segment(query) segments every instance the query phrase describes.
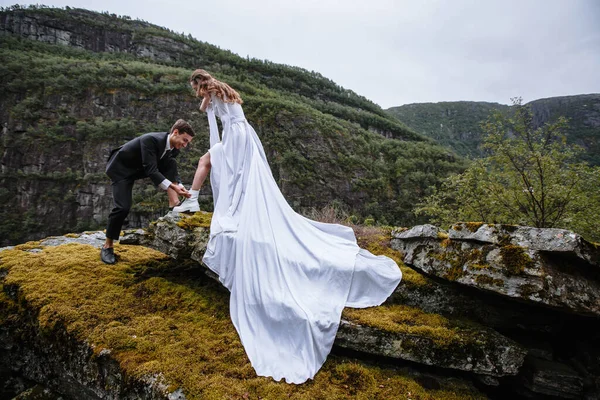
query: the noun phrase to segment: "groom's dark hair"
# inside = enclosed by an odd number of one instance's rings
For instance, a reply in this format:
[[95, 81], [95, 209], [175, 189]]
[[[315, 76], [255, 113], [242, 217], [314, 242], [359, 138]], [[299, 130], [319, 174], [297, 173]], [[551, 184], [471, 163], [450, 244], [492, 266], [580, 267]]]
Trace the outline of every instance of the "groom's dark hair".
[[186, 121], [182, 119], [178, 119], [175, 123], [171, 128], [170, 133], [172, 133], [176, 128], [180, 134], [186, 133], [193, 137], [195, 136], [195, 134], [190, 124]]

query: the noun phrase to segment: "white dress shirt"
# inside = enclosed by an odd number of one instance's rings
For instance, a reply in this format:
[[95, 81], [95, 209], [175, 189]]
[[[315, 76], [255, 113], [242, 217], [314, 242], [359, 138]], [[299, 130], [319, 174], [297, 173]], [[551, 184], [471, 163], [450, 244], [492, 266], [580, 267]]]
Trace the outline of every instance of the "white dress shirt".
[[[171, 135], [170, 133], [167, 137], [166, 142], [166, 146], [164, 151], [160, 158], [161, 159], [166, 155], [167, 151], [171, 150], [170, 139]], [[169, 187], [172, 182], [169, 180], [165, 178], [159, 185], [160, 188], [166, 191]]]

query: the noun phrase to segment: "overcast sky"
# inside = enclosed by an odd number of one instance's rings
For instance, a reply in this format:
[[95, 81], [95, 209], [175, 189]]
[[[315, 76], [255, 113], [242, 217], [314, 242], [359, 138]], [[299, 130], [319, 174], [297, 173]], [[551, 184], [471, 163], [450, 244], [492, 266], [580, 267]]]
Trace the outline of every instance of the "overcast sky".
[[[238, 54], [314, 70], [386, 108], [409, 103], [467, 100], [509, 103], [511, 97], [521, 96], [525, 102], [545, 97], [600, 92], [600, 0], [280, 0], [83, 0], [57, 1], [51, 0], [40, 4], [62, 7], [66, 5], [138, 18], [194, 37]], [[0, 0], [1, 6], [13, 5], [15, 1]]]

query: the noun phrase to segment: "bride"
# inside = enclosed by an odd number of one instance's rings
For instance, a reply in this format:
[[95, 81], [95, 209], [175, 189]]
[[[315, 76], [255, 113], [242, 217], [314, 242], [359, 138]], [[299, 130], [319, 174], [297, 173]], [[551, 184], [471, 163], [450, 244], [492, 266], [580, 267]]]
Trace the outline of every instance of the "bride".
[[[401, 272], [395, 262], [388, 257], [376, 256], [358, 247], [352, 229], [341, 225], [322, 223], [308, 219], [297, 213], [289, 206], [274, 180], [259, 138], [244, 116], [241, 96], [227, 84], [216, 79], [200, 68], [192, 73], [190, 83], [197, 96], [202, 98], [200, 109], [207, 112], [210, 131], [210, 149], [199, 161], [190, 192], [192, 196], [173, 210], [177, 212], [199, 211], [198, 192], [209, 172], [214, 202], [214, 211], [210, 228], [210, 236], [203, 262], [218, 275], [221, 283], [230, 290], [230, 315], [248, 357], [257, 374], [298, 384], [313, 378], [324, 362], [332, 347], [344, 306], [360, 308], [381, 305], [401, 281]], [[216, 117], [220, 118], [224, 130], [220, 139]]]

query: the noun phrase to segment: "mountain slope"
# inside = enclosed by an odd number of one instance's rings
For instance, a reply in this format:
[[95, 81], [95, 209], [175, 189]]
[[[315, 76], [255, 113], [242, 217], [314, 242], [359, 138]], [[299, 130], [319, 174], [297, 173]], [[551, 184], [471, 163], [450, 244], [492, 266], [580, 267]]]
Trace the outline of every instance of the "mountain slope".
[[[479, 157], [483, 154], [479, 148], [482, 140], [483, 133], [479, 126], [481, 122], [486, 120], [493, 111], [509, 112], [511, 107], [497, 103], [471, 102], [455, 102], [427, 103], [405, 105], [388, 109], [387, 112], [416, 131], [434, 139], [464, 156], [473, 157]], [[565, 116], [569, 121], [569, 127], [566, 133], [568, 142], [582, 146], [586, 152], [582, 155], [582, 160], [594, 165], [600, 165], [600, 94], [579, 95], [556, 97], [536, 100], [528, 103], [533, 113], [535, 127], [554, 122], [561, 116]]]
[[[167, 130], [178, 117], [189, 120], [198, 132], [192, 148], [182, 154], [180, 163], [182, 179], [189, 185], [198, 159], [208, 148], [206, 117], [198, 111], [198, 100], [192, 96], [187, 80], [193, 68], [205, 68], [240, 91], [247, 117], [261, 138], [275, 178], [290, 204], [299, 211], [334, 203], [360, 219], [370, 216], [383, 223], [410, 224], [419, 221], [412, 212], [412, 206], [446, 175], [463, 168], [463, 162], [451, 152], [409, 129], [368, 100], [315, 73], [266, 61], [249, 60], [194, 39], [141, 21], [83, 10], [30, 7], [25, 9], [11, 7], [0, 12], [0, 121], [7, 123], [1, 140], [0, 215], [4, 222], [0, 229], [0, 244], [8, 244], [71, 231], [102, 227], [112, 206], [109, 181], [104, 174], [105, 160], [110, 149], [141, 133]], [[143, 226], [166, 211], [166, 198], [151, 185], [137, 185], [129, 226]], [[205, 209], [210, 209], [210, 188], [207, 184], [202, 192]]]
[[509, 107], [498, 103], [472, 102], [462, 101], [458, 102], [419, 103], [390, 108], [386, 111], [416, 131], [434, 139], [443, 145], [451, 148], [461, 155], [471, 157], [475, 157], [481, 155], [478, 146], [481, 141], [481, 131], [479, 124], [495, 111], [507, 111]]

